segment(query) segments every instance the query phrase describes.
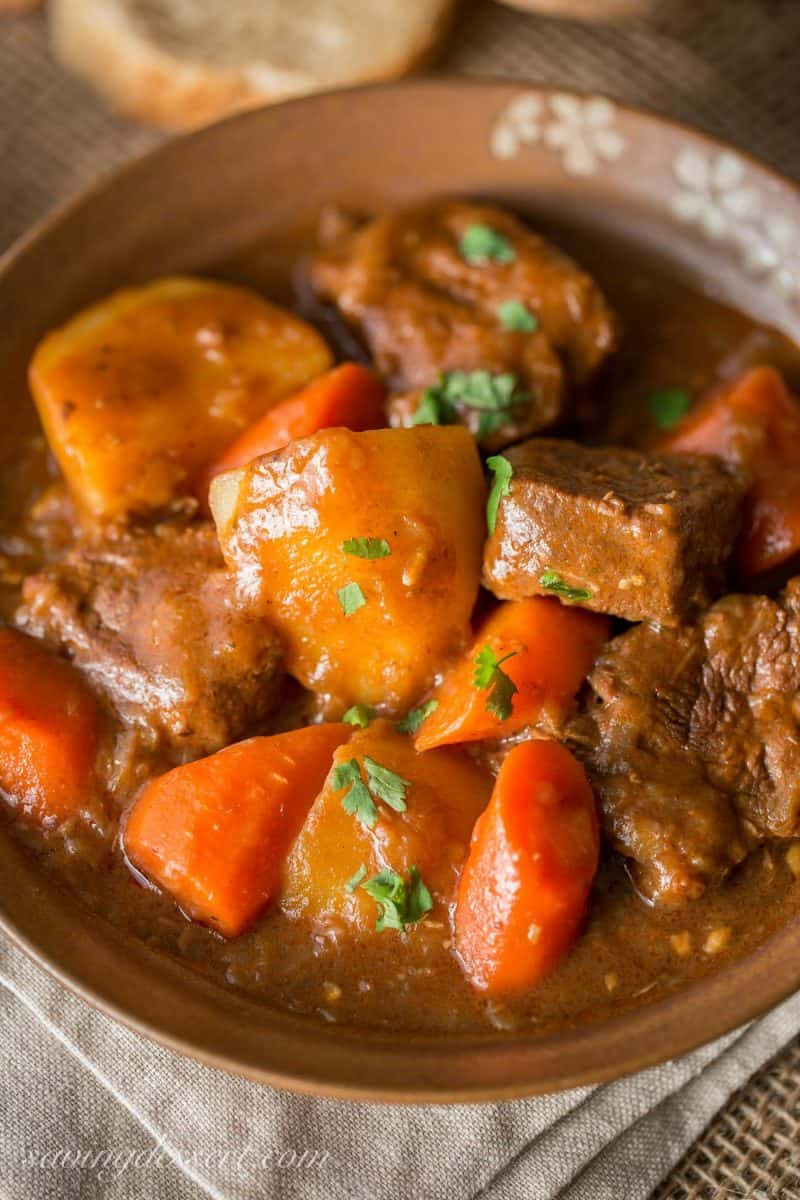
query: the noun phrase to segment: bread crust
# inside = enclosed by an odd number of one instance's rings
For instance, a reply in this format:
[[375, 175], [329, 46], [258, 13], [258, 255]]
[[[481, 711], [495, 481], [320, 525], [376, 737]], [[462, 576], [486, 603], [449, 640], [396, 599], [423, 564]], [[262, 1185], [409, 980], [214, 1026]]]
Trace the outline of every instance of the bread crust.
[[0, 0], [0, 14], [7, 13], [20, 13], [28, 11], [40, 6], [42, 0]]
[[[226, 68], [203, 60], [203, 47], [198, 45], [196, 57], [174, 55], [138, 30], [127, 12], [134, 0], [50, 0], [49, 21], [53, 51], [61, 64], [93, 85], [115, 109], [127, 115], [165, 128], [182, 129], [203, 125], [232, 112], [327, 88], [404, 75], [427, 62], [434, 54], [448, 25], [456, 0], [416, 0], [431, 11], [417, 29], [404, 29], [405, 36], [387, 38], [368, 62], [343, 68], [334, 81], [308, 69], [275, 66], [267, 56], [254, 67]], [[282, 4], [286, 0], [264, 0], [264, 4]], [[237, 0], [222, 0], [233, 6]]]

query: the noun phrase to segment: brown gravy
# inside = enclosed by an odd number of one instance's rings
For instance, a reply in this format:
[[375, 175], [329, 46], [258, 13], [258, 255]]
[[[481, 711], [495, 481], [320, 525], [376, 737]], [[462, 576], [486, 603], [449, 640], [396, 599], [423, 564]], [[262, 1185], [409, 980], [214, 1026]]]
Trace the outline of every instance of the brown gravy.
[[[20, 834], [43, 864], [92, 910], [223, 986], [241, 989], [264, 1003], [337, 1021], [409, 1031], [546, 1031], [619, 1012], [672, 993], [733, 958], [746, 955], [784, 923], [800, 915], [800, 843], [775, 843], [758, 850], [722, 885], [675, 912], [650, 908], [636, 895], [621, 863], [606, 860], [595, 885], [584, 934], [559, 968], [530, 994], [509, 1003], [486, 1002], [466, 985], [453, 954], [450, 929], [444, 923], [424, 922], [405, 935], [402, 957], [393, 938], [377, 938], [368, 946], [356, 947], [334, 926], [317, 932], [276, 912], [265, 915], [248, 933], [231, 942], [184, 918], [172, 901], [136, 881], [115, 849], [87, 840], [62, 843], [21, 828]], [[675, 280], [668, 271], [626, 251], [624, 275], [614, 248], [587, 237], [558, 234], [558, 240], [592, 272], [621, 316], [626, 332], [626, 346], [599, 385], [602, 426], [592, 432], [606, 440], [646, 445], [653, 432], [647, 396], [657, 388], [682, 387], [696, 395], [753, 360], [781, 366], [791, 382], [800, 380], [800, 351], [785, 338]], [[17, 602], [19, 577], [52, 553], [21, 518], [54, 475], [41, 435], [7, 444], [0, 480], [0, 604], [6, 617]], [[265, 253], [230, 265], [226, 273], [238, 281], [261, 286], [280, 300], [289, 293], [288, 274], [276, 280], [274, 260]]]

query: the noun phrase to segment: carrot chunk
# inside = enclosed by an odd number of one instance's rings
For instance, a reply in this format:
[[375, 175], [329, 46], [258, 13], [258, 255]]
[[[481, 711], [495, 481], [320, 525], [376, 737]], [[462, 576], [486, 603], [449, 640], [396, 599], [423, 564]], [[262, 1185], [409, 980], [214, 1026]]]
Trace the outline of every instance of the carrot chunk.
[[661, 448], [675, 452], [714, 455], [743, 471], [752, 480], [744, 508], [742, 530], [734, 554], [739, 571], [746, 579], [776, 567], [800, 551], [800, 406], [790, 393], [779, 371], [762, 365], [748, 370], [731, 384], [714, 392], [661, 442]]
[[34, 639], [11, 629], [0, 629], [0, 786], [20, 815], [45, 825], [53, 825], [79, 812], [88, 795], [101, 733], [101, 714], [96, 701], [76, 669], [47, 651]]
[[297, 394], [275, 405], [230, 445], [210, 469], [209, 480], [217, 474], [243, 466], [261, 456], [283, 448], [295, 439], [306, 437], [324, 428], [343, 427], [356, 431], [380, 428], [386, 425], [383, 407], [385, 389], [373, 371], [357, 363], [343, 363], [314, 380]]
[[468, 857], [459, 881], [455, 914], [455, 943], [465, 972], [472, 986], [492, 994], [509, 994], [534, 986], [566, 953], [578, 933], [599, 858], [599, 831], [593, 795], [582, 766], [564, 747], [554, 741], [534, 740], [515, 746], [502, 764], [488, 808], [476, 821]]
[[133, 866], [169, 893], [189, 916], [212, 926], [227, 937], [237, 937], [278, 893], [286, 856], [324, 782], [335, 751], [354, 731], [343, 723], [313, 726], [269, 737], [258, 737], [233, 745], [209, 757], [175, 768], [147, 784], [129, 812], [124, 833], [125, 853]]
[[[501, 603], [482, 625], [468, 653], [455, 663], [432, 695], [431, 714], [422, 722], [414, 743], [419, 752], [440, 745], [507, 736], [546, 716], [555, 721], [562, 717], [585, 678], [602, 643], [608, 638], [609, 618], [580, 608], [563, 605], [555, 598], [537, 597]], [[481, 679], [481, 661], [487, 666]], [[499, 665], [490, 671], [493, 662]]]

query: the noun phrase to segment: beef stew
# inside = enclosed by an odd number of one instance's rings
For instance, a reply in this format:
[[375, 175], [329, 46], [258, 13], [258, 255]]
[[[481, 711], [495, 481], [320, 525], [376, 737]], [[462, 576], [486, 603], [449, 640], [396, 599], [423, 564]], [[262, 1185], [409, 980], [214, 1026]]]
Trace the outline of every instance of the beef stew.
[[[94, 910], [215, 981], [284, 1008], [365, 1026], [448, 1031], [552, 1030], [650, 1001], [752, 947], [800, 909], [800, 830], [791, 765], [796, 738], [793, 592], [747, 578], [752, 595], [722, 594], [742, 582], [733, 544], [753, 515], [758, 455], [743, 465], [714, 444], [679, 459], [656, 497], [692, 400], [702, 405], [748, 337], [759, 347], [757, 364], [800, 370], [800, 354], [780, 337], [674, 282], [646, 261], [624, 282], [599, 252], [577, 244], [582, 268], [501, 210], [451, 202], [361, 224], [348, 219], [315, 258], [310, 280], [328, 308], [319, 328], [345, 321], [363, 342], [379, 407], [331, 401], [317, 407], [300, 388], [330, 394], [333, 355], [311, 326], [290, 314], [240, 328], [227, 288], [203, 284], [201, 319], [193, 286], [135, 298], [136, 324], [117, 300], [103, 311], [114, 367], [102, 337], [90, 352], [67, 337], [60, 369], [36, 356], [31, 387], [67, 482], [49, 481], [44, 445], [32, 441], [5, 534], [7, 670], [0, 661], [0, 703], [7, 715], [0, 779], [17, 835]], [[607, 468], [635, 460], [646, 485], [598, 522], [597, 455]], [[82, 717], [65, 743], [42, 696], [66, 683]], [[642, 606], [618, 604], [620, 544], [648, 579]], [[535, 510], [554, 550], [519, 569], [533, 538], [518, 522]], [[605, 577], [591, 588], [580, 560], [582, 548]], [[550, 508], [526, 504], [527, 490], [558, 494]], [[47, 771], [54, 759], [75, 766], [66, 784]], [[792, 539], [770, 563], [791, 574]], [[161, 417], [166, 405], [180, 430], [172, 441]], [[638, 333], [649, 316], [657, 352]], [[37, 651], [19, 656], [22, 636], [37, 639]], [[170, 357], [169, 388], [154, 359]], [[780, 527], [792, 529], [791, 493]], [[766, 500], [780, 510], [786, 488]]]

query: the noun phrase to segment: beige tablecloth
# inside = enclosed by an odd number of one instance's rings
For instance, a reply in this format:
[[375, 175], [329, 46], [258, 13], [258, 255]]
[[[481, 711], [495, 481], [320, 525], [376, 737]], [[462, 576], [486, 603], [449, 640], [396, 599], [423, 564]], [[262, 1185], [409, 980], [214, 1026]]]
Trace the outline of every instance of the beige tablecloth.
[[[224, 1076], [155, 1047], [100, 1016], [45, 977], [8, 943], [0, 940], [0, 1191], [14, 1200], [95, 1200], [282, 1197], [382, 1199], [407, 1194], [430, 1200], [551, 1200], [644, 1200], [682, 1158], [659, 1190], [661, 1200], [711, 1200], [723, 1195], [781, 1200], [800, 1195], [800, 1047], [790, 1041], [800, 1028], [800, 995], [749, 1028], [686, 1058], [612, 1085], [529, 1101], [455, 1109], [387, 1109], [291, 1097]], [[534, 18], [476, 0], [465, 5], [440, 66], [450, 70], [524, 78], [599, 91], [680, 117], [737, 142], [790, 173], [800, 175], [800, 0], [663, 0], [651, 21], [618, 28]], [[52, 206], [121, 160], [156, 143], [162, 135], [110, 116], [83, 86], [63, 75], [47, 57], [41, 16], [0, 18], [0, 250]], [[774, 1059], [751, 1083], [752, 1073]]]

